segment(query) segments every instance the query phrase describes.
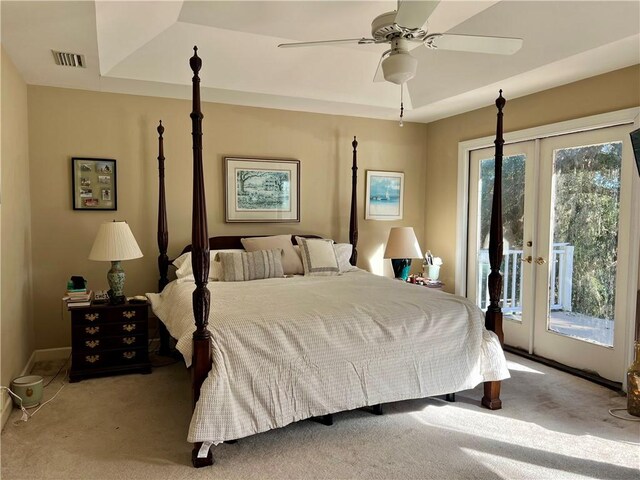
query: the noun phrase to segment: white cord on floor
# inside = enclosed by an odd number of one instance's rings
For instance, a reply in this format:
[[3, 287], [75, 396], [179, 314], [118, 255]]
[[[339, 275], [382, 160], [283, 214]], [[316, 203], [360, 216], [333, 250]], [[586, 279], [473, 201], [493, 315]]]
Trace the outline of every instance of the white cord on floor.
[[[56, 398], [56, 397], [64, 387], [66, 384], [63, 382], [61, 386], [55, 394], [50, 399], [38, 406], [38, 408], [30, 414], [22, 404], [22, 398], [16, 394], [7, 387], [3, 386], [0, 386], [0, 391], [5, 390], [15, 399], [19, 402], [19, 407], [22, 411], [22, 415], [20, 421], [26, 422], [32, 417], [44, 406]], [[15, 426], [18, 422], [13, 422]]]
[[638, 422], [640, 421], [640, 417], [634, 418], [629, 418], [620, 416], [612, 412], [623, 411], [627, 411], [627, 408], [612, 408], [614, 409], [609, 409], [609, 414], [617, 418], [625, 420]]
[[8, 392], [8, 394], [12, 396], [17, 401], [19, 401], [19, 408], [22, 410], [23, 414], [21, 418], [21, 420], [25, 421], [25, 423], [28, 419], [29, 414], [28, 413], [25, 408], [22, 404], [22, 398], [16, 394], [7, 387], [3, 386], [0, 386], [0, 391], [4, 390]]

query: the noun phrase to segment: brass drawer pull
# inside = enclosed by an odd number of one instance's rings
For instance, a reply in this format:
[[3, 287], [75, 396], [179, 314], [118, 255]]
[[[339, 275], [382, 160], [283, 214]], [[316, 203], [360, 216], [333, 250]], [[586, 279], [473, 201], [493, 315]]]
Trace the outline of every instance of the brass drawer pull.
[[128, 319], [130, 319], [136, 316], [136, 312], [134, 311], [124, 311], [122, 315]]
[[123, 337], [122, 340], [123, 343], [127, 345], [130, 345], [136, 342], [136, 337]]
[[85, 356], [85, 360], [89, 363], [94, 363], [98, 361], [99, 361], [100, 357], [99, 355], [91, 355], [89, 356]]
[[94, 348], [98, 346], [99, 346], [100, 342], [99, 340], [87, 340], [86, 342], [85, 340], [85, 345], [90, 348]]
[[123, 328], [124, 331], [130, 332], [136, 329], [136, 324], [134, 323], [130, 324], [124, 324], [122, 328]]
[[99, 314], [97, 313], [90, 313], [86, 314], [85, 314], [84, 318], [89, 321], [92, 322], [99, 318]]
[[135, 351], [131, 351], [129, 352], [123, 352], [123, 356], [124, 358], [129, 360], [134, 358], [136, 356], [136, 352]]
[[95, 326], [97, 327], [86, 327], [84, 332], [90, 335], [93, 335], [99, 332], [100, 328], [101, 327]]

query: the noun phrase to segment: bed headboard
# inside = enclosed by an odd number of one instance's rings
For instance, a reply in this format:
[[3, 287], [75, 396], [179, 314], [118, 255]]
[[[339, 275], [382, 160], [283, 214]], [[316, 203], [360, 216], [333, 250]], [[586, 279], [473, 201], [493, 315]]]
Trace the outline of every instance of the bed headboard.
[[[218, 236], [209, 238], [209, 250], [228, 249], [242, 249], [244, 248], [241, 242], [241, 238], [250, 238], [267, 236], [269, 235], [244, 235], [240, 236]], [[317, 235], [303, 234], [293, 234], [292, 239], [293, 245], [297, 244], [295, 237], [297, 236], [307, 238], [324, 238]], [[191, 245], [187, 245], [182, 251], [181, 254], [191, 251]]]

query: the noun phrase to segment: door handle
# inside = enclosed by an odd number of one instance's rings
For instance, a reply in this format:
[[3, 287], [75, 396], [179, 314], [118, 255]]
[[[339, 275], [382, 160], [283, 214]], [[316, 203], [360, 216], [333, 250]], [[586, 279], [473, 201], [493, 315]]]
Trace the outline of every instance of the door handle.
[[536, 263], [539, 265], [542, 265], [546, 263], [546, 260], [541, 257], [539, 257], [536, 259]]
[[533, 260], [531, 255], [529, 255], [529, 256], [521, 258], [520, 261], [524, 263], [526, 262], [527, 263], [531, 264]]

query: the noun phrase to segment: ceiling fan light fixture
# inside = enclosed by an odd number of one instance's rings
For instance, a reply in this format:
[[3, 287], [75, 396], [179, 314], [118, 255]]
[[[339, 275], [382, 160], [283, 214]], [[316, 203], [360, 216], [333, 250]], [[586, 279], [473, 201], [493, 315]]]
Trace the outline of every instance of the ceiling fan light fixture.
[[415, 76], [417, 70], [418, 60], [408, 53], [396, 53], [398, 54], [393, 54], [384, 59], [381, 66], [385, 80], [397, 84], [401, 85]]

